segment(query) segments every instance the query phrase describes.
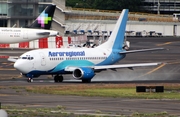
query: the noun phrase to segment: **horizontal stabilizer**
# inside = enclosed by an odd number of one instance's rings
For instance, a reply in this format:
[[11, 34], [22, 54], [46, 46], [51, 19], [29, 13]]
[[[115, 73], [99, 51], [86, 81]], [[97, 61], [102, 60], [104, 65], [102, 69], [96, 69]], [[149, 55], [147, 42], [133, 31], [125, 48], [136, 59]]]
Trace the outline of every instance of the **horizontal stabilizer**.
[[110, 65], [98, 66], [94, 66], [95, 71], [96, 70], [104, 69], [108, 69], [117, 68], [115, 69], [122, 68], [126, 68], [137, 67], [150, 66], [155, 66], [163, 63], [138, 63], [136, 64], [128, 64], [114, 65]]
[[124, 54], [133, 53], [139, 52], [152, 51], [159, 50], [163, 50], [165, 48], [152, 48], [150, 49], [146, 49], [134, 50], [124, 51], [120, 52], [120, 54]]
[[35, 33], [38, 35], [50, 35], [50, 32], [41, 32], [39, 33]]

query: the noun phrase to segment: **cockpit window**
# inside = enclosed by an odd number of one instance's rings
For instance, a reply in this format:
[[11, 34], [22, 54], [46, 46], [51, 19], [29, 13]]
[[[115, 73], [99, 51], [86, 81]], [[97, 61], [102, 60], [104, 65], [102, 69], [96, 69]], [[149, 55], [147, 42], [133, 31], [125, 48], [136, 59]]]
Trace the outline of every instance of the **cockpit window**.
[[27, 57], [19, 57], [22, 59], [27, 59]]
[[32, 60], [34, 58], [32, 57], [27, 57], [28, 60]]
[[35, 58], [33, 57], [31, 57], [27, 55], [26, 57], [19, 57], [19, 59], [23, 59], [32, 60]]

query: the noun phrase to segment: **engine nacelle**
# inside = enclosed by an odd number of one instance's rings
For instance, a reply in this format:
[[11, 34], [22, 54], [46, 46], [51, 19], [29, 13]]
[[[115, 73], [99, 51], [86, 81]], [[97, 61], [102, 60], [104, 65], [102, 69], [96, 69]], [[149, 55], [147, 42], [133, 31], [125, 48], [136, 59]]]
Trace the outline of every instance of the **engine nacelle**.
[[93, 69], [91, 68], [83, 67], [82, 67], [75, 69], [73, 72], [73, 77], [76, 79], [89, 80], [93, 78], [95, 74]]

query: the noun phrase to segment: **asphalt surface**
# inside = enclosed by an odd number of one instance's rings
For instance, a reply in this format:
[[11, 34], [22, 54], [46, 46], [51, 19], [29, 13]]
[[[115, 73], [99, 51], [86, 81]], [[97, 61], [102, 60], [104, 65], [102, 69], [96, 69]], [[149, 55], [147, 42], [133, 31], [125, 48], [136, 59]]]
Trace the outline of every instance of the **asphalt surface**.
[[[160, 62], [165, 63], [159, 66], [145, 67], [138, 67], [133, 70], [125, 69], [121, 69], [114, 71], [109, 70], [96, 75], [92, 80], [92, 84], [99, 84], [106, 83], [123, 85], [127, 83], [128, 84], [134, 84], [141, 85], [139, 84], [155, 85], [163, 85], [164, 83], [172, 85], [179, 85], [180, 81], [180, 38], [172, 37], [163, 37], [159, 38], [127, 38], [128, 41], [130, 41], [130, 49], [132, 50], [136, 49], [155, 48], [163, 47], [164, 50], [148, 52], [143, 52], [137, 53], [127, 54], [126, 58], [120, 61], [119, 64], [132, 63]], [[96, 113], [97, 115], [97, 110], [102, 111], [100, 112], [108, 115], [108, 116], [125, 115], [131, 115], [135, 112], [147, 113], [162, 112], [167, 112], [172, 115], [180, 116], [180, 100], [165, 100], [137, 99], [115, 98], [93, 97], [71, 96], [52, 95], [38, 94], [29, 94], [27, 95], [25, 91], [18, 92], [14, 89], [4, 88], [6, 89], [0, 89], [0, 102], [5, 105], [22, 105], [26, 107], [56, 107], [57, 105], [61, 105], [66, 107], [66, 111], [76, 113], [90, 113], [88, 114]], [[71, 75], [66, 75], [64, 83], [54, 83], [51, 76], [41, 76], [40, 78], [34, 79], [34, 83], [27, 83], [25, 78], [23, 78], [20, 76], [18, 71], [13, 68], [13, 63], [9, 62], [5, 59], [0, 59], [0, 86], [35, 86], [48, 85], [59, 86], [75, 84], [78, 85], [82, 85], [81, 81], [74, 80]], [[19, 51], [14, 48], [12, 53], [17, 56], [21, 54], [23, 50]], [[8, 52], [9, 54], [12, 50], [3, 50]], [[26, 48], [23, 52], [27, 51]]]

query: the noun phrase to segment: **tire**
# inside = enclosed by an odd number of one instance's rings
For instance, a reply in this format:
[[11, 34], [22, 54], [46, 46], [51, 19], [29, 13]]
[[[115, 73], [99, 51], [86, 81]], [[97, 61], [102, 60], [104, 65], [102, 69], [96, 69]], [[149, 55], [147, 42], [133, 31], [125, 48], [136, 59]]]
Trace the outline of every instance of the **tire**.
[[54, 76], [54, 82], [57, 83], [58, 81], [58, 76]]
[[82, 83], [90, 83], [92, 81], [90, 80], [82, 80]]
[[63, 82], [63, 76], [58, 76], [58, 80], [59, 82]]
[[33, 82], [33, 79], [32, 78], [28, 78], [27, 81], [28, 82]]

